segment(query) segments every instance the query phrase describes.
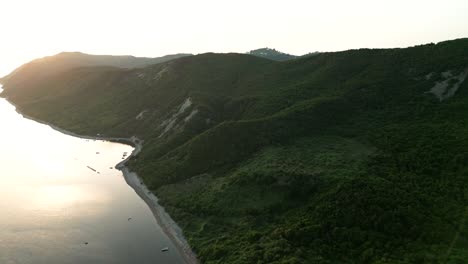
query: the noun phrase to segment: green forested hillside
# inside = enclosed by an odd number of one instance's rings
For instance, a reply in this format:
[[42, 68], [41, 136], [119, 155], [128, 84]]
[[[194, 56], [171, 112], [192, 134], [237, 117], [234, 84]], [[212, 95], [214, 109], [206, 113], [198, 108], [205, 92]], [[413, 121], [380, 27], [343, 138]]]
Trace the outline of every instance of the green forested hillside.
[[73, 69], [22, 88], [6, 83], [3, 95], [28, 114], [79, 133], [124, 136], [137, 135], [145, 140], [142, 153], [130, 163], [161, 200], [168, 211], [181, 226], [203, 263], [464, 263], [468, 257], [468, 91], [468, 38], [404, 49], [354, 50], [335, 53], [322, 53], [315, 56], [280, 62], [239, 54], [206, 54], [183, 58], [139, 69], [122, 69], [103, 67]]

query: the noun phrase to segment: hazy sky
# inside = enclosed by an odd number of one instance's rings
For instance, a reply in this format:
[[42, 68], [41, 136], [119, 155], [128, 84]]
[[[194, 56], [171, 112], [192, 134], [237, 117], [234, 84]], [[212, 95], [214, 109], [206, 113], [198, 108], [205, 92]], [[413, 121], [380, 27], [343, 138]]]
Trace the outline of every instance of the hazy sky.
[[217, 52], [242, 52], [266, 46], [294, 54], [302, 54], [314, 51], [332, 51], [364, 47], [402, 47], [463, 37], [468, 37], [468, 0], [298, 0], [279, 1], [269, 0], [194, 0], [188, 1], [172, 0], [0, 0], [0, 77], [21, 64], [35, 58], [54, 54], [63, 51], [80, 51], [93, 54], [126, 54], [151, 57], [180, 52], [201, 53], [210, 51]]

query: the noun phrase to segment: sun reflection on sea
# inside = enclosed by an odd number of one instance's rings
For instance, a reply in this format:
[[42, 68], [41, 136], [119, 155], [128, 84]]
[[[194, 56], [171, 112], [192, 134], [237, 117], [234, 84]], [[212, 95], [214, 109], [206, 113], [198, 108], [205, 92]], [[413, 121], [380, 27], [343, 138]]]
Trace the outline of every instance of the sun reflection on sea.
[[86, 186], [81, 187], [69, 185], [49, 185], [45, 186], [40, 186], [36, 191], [31, 194], [31, 207], [35, 209], [48, 210], [57, 210], [66, 208], [80, 204], [104, 204], [110, 200], [109, 196], [102, 192], [97, 192], [94, 190], [87, 189]]
[[[72, 264], [91, 263], [152, 263], [160, 261], [164, 263], [180, 263], [180, 255], [174, 250], [173, 255], [162, 253], [153, 249], [165, 247], [172, 244], [158, 227], [153, 215], [147, 206], [126, 183], [121, 172], [114, 168], [115, 164], [120, 161], [123, 153], [132, 151], [132, 147], [109, 142], [80, 139], [60, 133], [47, 126], [24, 118], [16, 112], [14, 106], [0, 98], [0, 206], [2, 213], [0, 220], [0, 263], [68, 263]], [[128, 221], [129, 216], [134, 220]]]

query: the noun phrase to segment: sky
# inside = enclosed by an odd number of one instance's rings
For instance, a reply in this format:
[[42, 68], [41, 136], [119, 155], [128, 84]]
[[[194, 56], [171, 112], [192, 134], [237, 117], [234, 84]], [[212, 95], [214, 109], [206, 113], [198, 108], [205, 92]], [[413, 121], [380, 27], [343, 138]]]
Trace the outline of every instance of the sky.
[[334, 51], [361, 48], [380, 48], [403, 47], [464, 37], [468, 37], [468, 0], [290, 0], [286, 1], [266, 0], [169, 0], [0, 0], [0, 76], [7, 74], [15, 68], [33, 59], [55, 54], [64, 51], [79, 51], [92, 54], [128, 55], [154, 57], [175, 53], [236, 52], [243, 53], [253, 49], [268, 47], [296, 55], [317, 51]]

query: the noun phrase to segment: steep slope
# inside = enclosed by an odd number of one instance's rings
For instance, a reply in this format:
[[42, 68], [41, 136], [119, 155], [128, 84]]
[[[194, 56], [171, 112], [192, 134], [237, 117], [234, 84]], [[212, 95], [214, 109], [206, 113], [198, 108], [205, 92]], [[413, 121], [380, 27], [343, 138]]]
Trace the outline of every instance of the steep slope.
[[141, 69], [89, 68], [74, 69], [36, 83], [24, 93], [7, 83], [4, 95], [27, 114], [80, 133], [126, 136], [137, 135], [145, 139], [144, 151], [129, 164], [157, 194], [168, 211], [183, 228], [186, 236], [204, 263], [460, 263], [468, 257], [467, 195], [468, 153], [468, 38], [404, 49], [364, 50], [329, 53], [283, 62], [277, 62], [242, 54], [206, 54], [183, 58]]

